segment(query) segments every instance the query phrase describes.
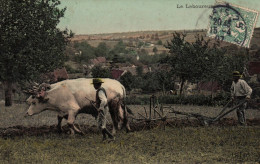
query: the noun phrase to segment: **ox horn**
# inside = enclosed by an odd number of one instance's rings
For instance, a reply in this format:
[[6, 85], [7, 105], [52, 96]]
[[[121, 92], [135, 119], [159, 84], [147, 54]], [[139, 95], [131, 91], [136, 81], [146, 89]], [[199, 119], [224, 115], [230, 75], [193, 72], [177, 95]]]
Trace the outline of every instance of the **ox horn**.
[[33, 83], [37, 86], [39, 86], [39, 83], [35, 82]]
[[39, 84], [35, 82], [30, 81], [29, 80], [27, 84], [25, 84], [25, 89], [22, 91], [27, 94], [32, 94], [33, 95], [37, 94]]

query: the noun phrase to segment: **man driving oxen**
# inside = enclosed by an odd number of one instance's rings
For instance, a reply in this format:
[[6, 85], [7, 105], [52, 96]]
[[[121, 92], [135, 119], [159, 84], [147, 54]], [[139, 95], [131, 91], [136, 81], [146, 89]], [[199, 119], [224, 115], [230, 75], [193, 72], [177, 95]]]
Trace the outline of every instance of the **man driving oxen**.
[[95, 89], [96, 89], [96, 108], [98, 111], [98, 125], [102, 132], [103, 136], [103, 140], [106, 140], [107, 135], [110, 139], [114, 140], [115, 139], [113, 135], [107, 130], [106, 125], [107, 117], [109, 113], [109, 109], [108, 105], [107, 96], [105, 89], [101, 86], [103, 82], [102, 79], [98, 78], [94, 78], [92, 84], [93, 84]]

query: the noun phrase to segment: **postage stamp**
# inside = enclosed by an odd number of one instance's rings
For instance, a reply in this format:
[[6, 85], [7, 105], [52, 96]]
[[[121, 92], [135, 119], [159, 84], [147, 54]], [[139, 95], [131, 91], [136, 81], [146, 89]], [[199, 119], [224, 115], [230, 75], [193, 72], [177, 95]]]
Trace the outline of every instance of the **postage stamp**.
[[228, 42], [244, 47], [249, 47], [258, 15], [257, 11], [245, 8], [232, 4], [224, 2], [218, 2], [213, 6], [212, 13], [210, 16], [208, 29], [207, 34], [208, 36], [219, 40]]

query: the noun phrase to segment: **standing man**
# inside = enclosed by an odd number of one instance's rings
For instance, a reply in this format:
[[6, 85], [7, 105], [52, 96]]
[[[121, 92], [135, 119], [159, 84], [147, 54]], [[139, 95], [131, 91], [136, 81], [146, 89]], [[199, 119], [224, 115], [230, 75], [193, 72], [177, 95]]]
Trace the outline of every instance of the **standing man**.
[[98, 125], [102, 132], [103, 136], [103, 141], [106, 140], [106, 134], [110, 139], [114, 140], [115, 139], [113, 135], [106, 129], [106, 123], [107, 117], [109, 110], [107, 98], [107, 95], [105, 89], [102, 87], [101, 86], [103, 82], [102, 79], [98, 78], [94, 78], [93, 81], [94, 88], [96, 89], [96, 108], [98, 111]]
[[233, 80], [231, 88], [231, 97], [232, 99], [235, 103], [237, 105], [243, 102], [245, 102], [240, 106], [238, 107], [237, 112], [238, 121], [240, 125], [246, 125], [245, 112], [246, 106], [247, 108], [247, 103], [248, 102], [244, 101], [250, 99], [251, 93], [252, 95], [252, 90], [250, 86], [247, 84], [245, 80], [239, 79], [241, 78], [241, 74], [237, 71], [234, 71], [233, 74]]

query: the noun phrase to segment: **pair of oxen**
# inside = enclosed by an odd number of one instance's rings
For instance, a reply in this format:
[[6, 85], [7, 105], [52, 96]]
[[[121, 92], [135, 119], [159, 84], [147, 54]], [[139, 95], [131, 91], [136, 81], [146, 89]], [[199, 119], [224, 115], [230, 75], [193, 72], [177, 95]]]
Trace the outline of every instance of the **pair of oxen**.
[[[74, 125], [75, 120], [78, 114], [83, 113], [90, 114], [95, 117], [97, 117], [98, 113], [93, 102], [96, 98], [96, 91], [91, 83], [92, 83], [92, 79], [81, 78], [77, 79], [67, 80], [48, 85], [49, 84], [41, 84], [26, 101], [30, 105], [26, 114], [27, 116], [31, 116], [43, 112], [41, 111], [50, 110], [58, 112], [58, 123], [57, 128], [60, 133], [62, 130], [61, 123], [63, 118], [67, 119], [67, 121], [71, 134], [77, 133], [81, 133], [83, 132]], [[126, 95], [125, 88], [121, 83], [116, 80], [110, 79], [103, 79], [104, 83], [103, 82], [102, 86], [106, 91], [109, 108], [109, 110], [113, 124], [112, 134], [115, 134], [117, 130], [121, 127], [126, 127], [127, 133], [130, 129], [129, 124], [127, 117], [128, 113], [131, 113], [132, 110], [126, 109], [125, 102]]]

